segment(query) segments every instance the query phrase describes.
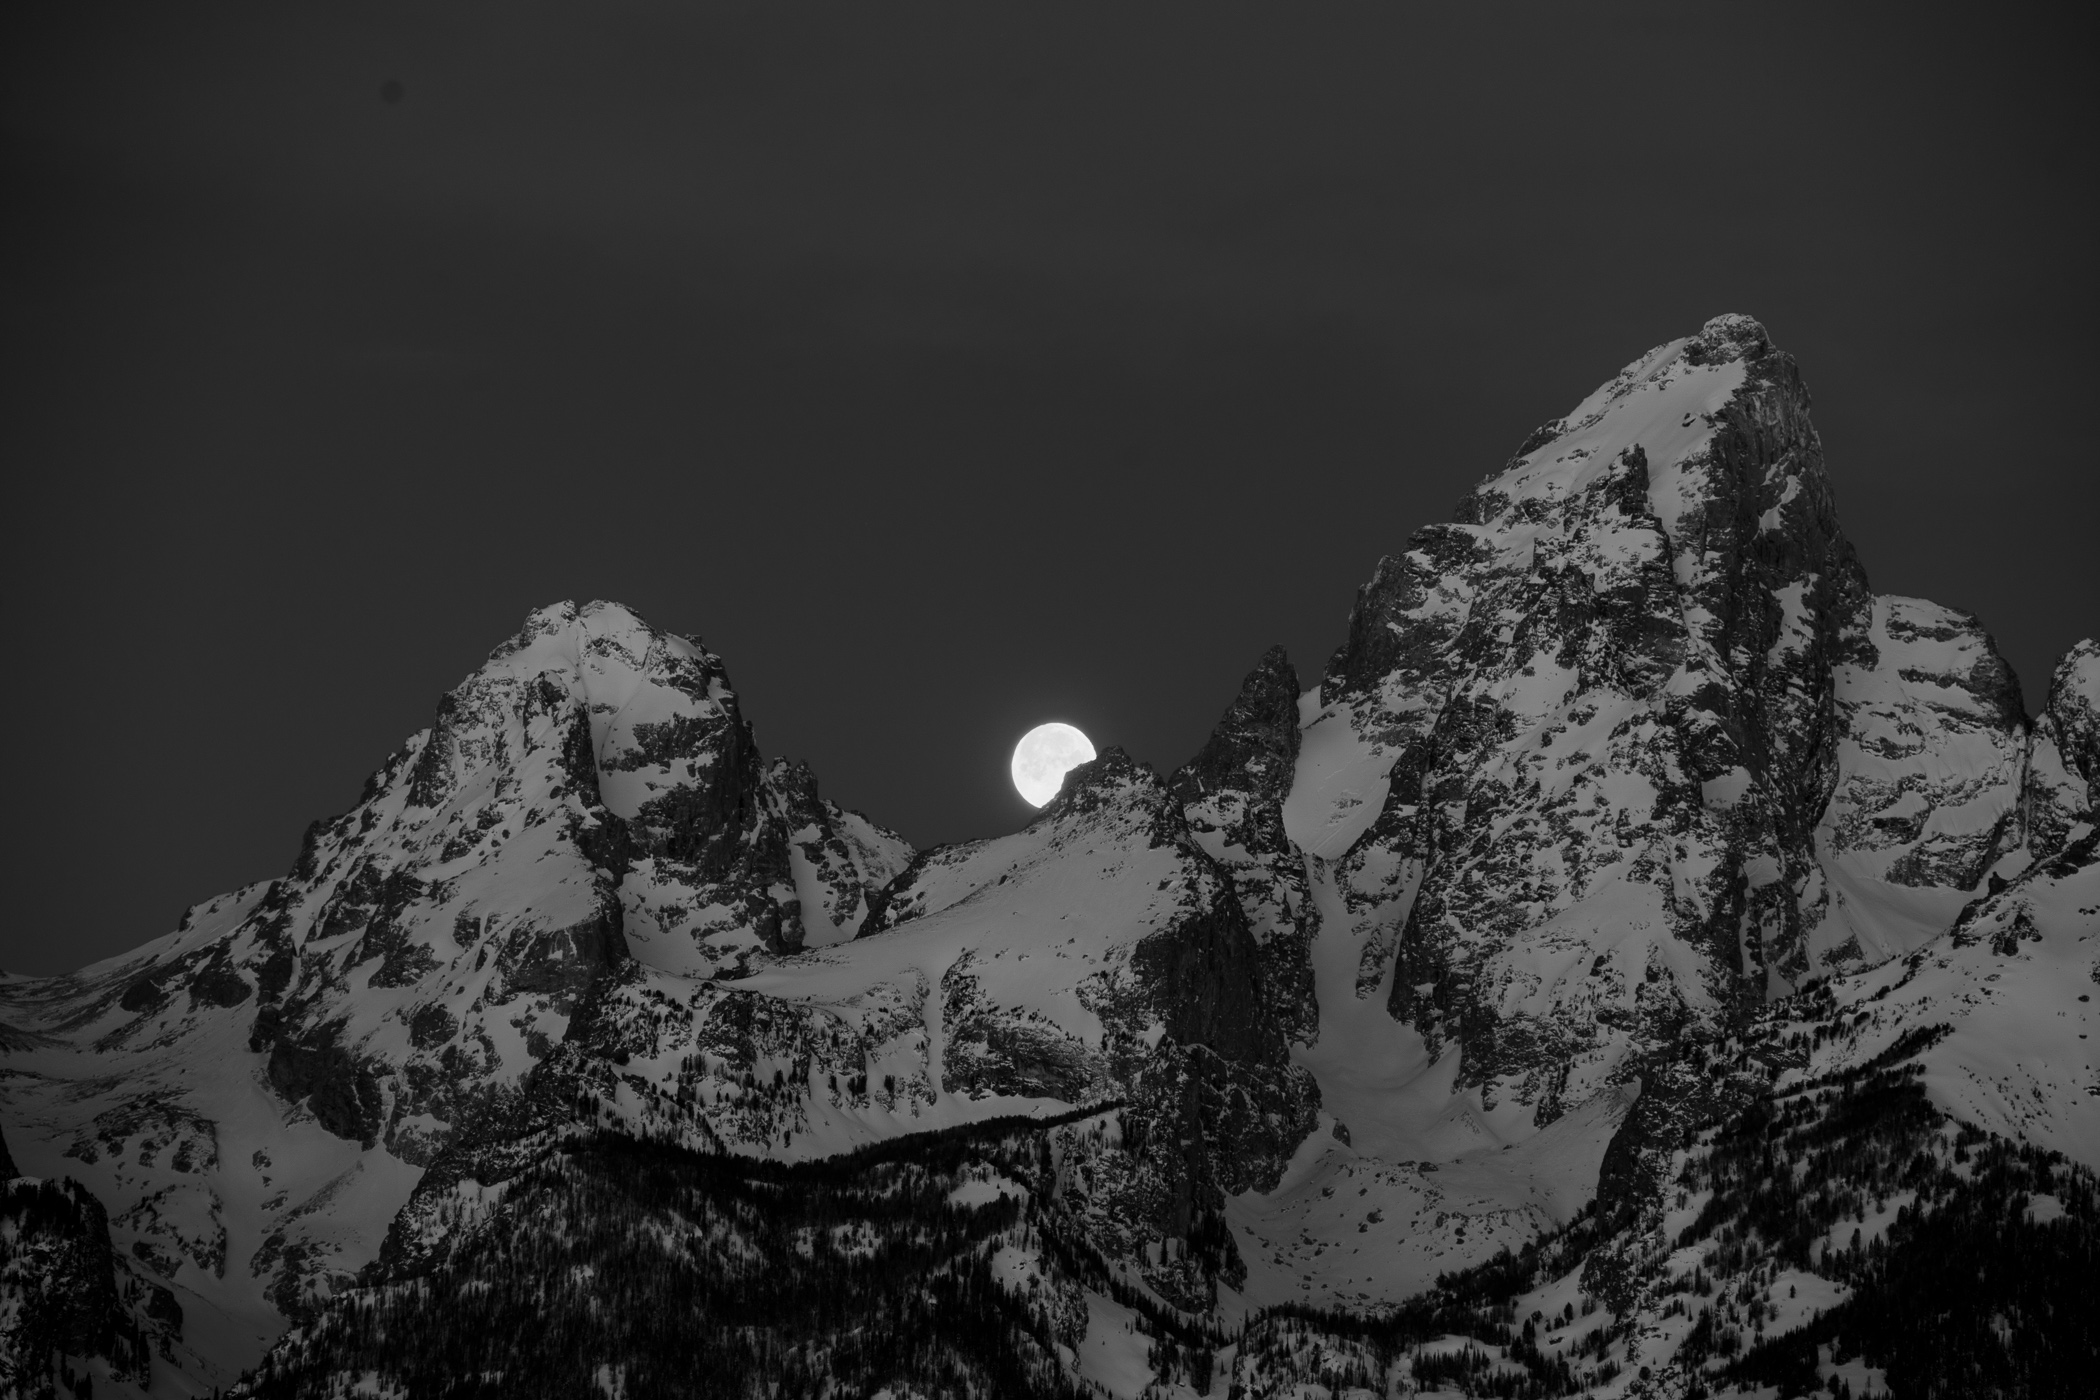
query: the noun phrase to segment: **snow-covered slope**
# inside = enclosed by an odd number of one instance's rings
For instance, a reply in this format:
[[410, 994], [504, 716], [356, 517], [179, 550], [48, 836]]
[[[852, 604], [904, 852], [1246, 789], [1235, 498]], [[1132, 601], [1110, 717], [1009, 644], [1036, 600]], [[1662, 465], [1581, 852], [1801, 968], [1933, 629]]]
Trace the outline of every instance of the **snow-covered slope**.
[[2033, 1143], [2100, 1171], [2100, 1047], [2091, 1038], [2100, 1025], [2091, 995], [2100, 988], [2100, 840], [2087, 821], [2083, 837], [1965, 910], [1949, 935], [1834, 989], [1838, 1005], [1858, 1007], [1844, 1037], [1812, 1059], [1805, 1073], [1826, 1073], [1867, 1063], [1909, 1035], [1931, 1043], [1915, 1054], [1927, 1093], [1949, 1116], [2007, 1138]]
[[[859, 938], [774, 960], [736, 980], [695, 981], [637, 963], [608, 978], [588, 1015], [540, 1076], [531, 1112], [466, 1141], [439, 1163], [401, 1219], [388, 1254], [403, 1267], [423, 1267], [490, 1190], [554, 1142], [600, 1127], [709, 1150], [802, 1161], [899, 1136], [1014, 1115], [1042, 1117], [1089, 1105], [1121, 1105], [1119, 1136], [1076, 1148], [1066, 1170], [1071, 1208], [1086, 1214], [1094, 1243], [1175, 1307], [1208, 1309], [1217, 1277], [1240, 1277], [1233, 1259], [1146, 1247], [1199, 1233], [1232, 1193], [1270, 1188], [1312, 1125], [1318, 1099], [1310, 1076], [1292, 1065], [1233, 886], [1196, 842], [1168, 788], [1147, 769], [1113, 748], [1068, 776], [1065, 788], [1029, 828], [1012, 836], [925, 851], [879, 895]], [[1126, 1135], [1168, 1150], [1122, 1151]]]
[[[2071, 813], [2074, 839], [1968, 905], [1951, 928], [1907, 956], [1809, 986], [1772, 1004], [1726, 1035], [1694, 1037], [1668, 1064], [1655, 1062], [1608, 1150], [1597, 1204], [1534, 1247], [1431, 1281], [1400, 1310], [1338, 1326], [1327, 1317], [1264, 1316], [1240, 1338], [1234, 1359], [1235, 1392], [1263, 1400], [1303, 1394], [1305, 1384], [1344, 1375], [1370, 1393], [1578, 1393], [1672, 1400], [1817, 1394], [2078, 1394], [2090, 1387], [2095, 1343], [2085, 1302], [2100, 1225], [2100, 1013], [2100, 839], [2084, 806]], [[1391, 1250], [1344, 1261], [1358, 1275], [1453, 1235], [1425, 1217]], [[1340, 1269], [1307, 1247], [1282, 1277], [1310, 1302]]]

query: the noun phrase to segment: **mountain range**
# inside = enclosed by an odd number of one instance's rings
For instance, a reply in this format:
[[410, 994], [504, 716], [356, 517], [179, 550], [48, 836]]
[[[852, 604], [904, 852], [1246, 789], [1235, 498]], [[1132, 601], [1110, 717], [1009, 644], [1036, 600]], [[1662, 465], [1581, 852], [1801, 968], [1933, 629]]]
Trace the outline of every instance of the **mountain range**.
[[27, 1396], [702, 1396], [2075, 1395], [2094, 1375], [2100, 1099], [2091, 1007], [2100, 955], [2100, 643], [2064, 656], [2035, 715], [1976, 617], [1873, 590], [1841, 527], [1800, 369], [1751, 318], [1725, 315], [1638, 358], [1377, 567], [1350, 610], [1346, 640], [1308, 688], [1279, 648], [1258, 659], [1201, 751], [1172, 773], [1106, 749], [1017, 834], [924, 850], [825, 797], [808, 768], [763, 756], [720, 656], [608, 602], [540, 608], [372, 775], [352, 810], [311, 826], [289, 873], [196, 905], [172, 934], [65, 977], [0, 979], [0, 1389]]

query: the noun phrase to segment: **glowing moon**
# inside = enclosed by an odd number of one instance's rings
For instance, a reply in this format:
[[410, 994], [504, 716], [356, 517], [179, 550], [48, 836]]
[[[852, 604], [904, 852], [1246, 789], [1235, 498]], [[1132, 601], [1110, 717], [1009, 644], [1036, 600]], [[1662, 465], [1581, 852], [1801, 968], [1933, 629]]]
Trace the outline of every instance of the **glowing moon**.
[[1038, 808], [1047, 804], [1059, 790], [1065, 775], [1070, 769], [1097, 757], [1092, 744], [1080, 730], [1068, 724], [1053, 722], [1038, 726], [1023, 736], [1013, 753], [1010, 770], [1015, 787], [1026, 800]]

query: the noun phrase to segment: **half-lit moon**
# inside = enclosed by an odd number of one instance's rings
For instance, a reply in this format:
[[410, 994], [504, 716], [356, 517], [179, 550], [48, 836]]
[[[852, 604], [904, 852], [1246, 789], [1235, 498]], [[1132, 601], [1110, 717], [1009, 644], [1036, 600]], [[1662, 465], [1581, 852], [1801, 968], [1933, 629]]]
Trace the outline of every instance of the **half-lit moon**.
[[1083, 733], [1071, 725], [1054, 722], [1038, 726], [1022, 737], [1013, 754], [1010, 770], [1015, 787], [1026, 800], [1039, 808], [1055, 797], [1068, 770], [1096, 758], [1095, 749]]

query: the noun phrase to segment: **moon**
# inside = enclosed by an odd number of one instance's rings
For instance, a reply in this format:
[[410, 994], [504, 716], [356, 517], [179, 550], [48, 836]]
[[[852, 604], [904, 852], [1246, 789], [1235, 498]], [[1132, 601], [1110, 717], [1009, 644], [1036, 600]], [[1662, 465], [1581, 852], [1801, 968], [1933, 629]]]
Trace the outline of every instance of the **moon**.
[[1083, 732], [1068, 724], [1053, 722], [1037, 726], [1022, 737], [1014, 751], [1011, 763], [1011, 774], [1016, 789], [1032, 806], [1043, 807], [1057, 794], [1069, 769], [1096, 758], [1095, 749]]

